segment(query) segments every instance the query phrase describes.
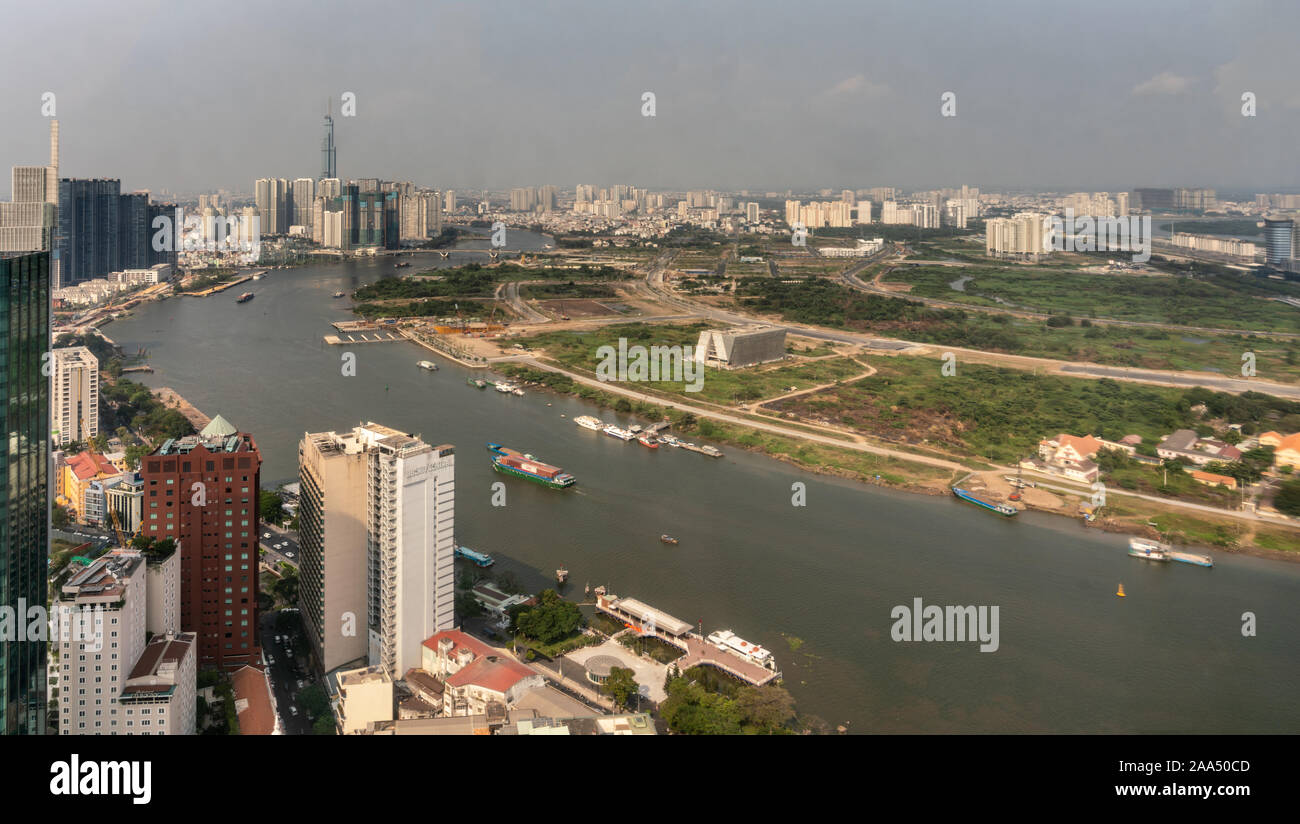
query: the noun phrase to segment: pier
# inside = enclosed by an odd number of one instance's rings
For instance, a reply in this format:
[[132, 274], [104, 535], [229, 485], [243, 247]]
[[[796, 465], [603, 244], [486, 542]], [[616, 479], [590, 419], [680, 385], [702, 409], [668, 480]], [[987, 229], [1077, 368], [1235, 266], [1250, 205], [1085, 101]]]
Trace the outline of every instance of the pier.
[[369, 343], [381, 343], [407, 340], [406, 336], [399, 333], [387, 332], [376, 332], [372, 333], [366, 333], [339, 335], [326, 335], [323, 339], [326, 344], [333, 345], [345, 345]]
[[753, 686], [762, 686], [781, 678], [781, 672], [775, 668], [769, 669], [736, 652], [710, 643], [688, 623], [649, 606], [633, 598], [622, 598], [612, 595], [598, 595], [595, 606], [600, 611], [629, 626], [643, 637], [655, 637], [685, 652], [685, 656], [673, 663], [683, 671], [697, 665], [711, 666]]

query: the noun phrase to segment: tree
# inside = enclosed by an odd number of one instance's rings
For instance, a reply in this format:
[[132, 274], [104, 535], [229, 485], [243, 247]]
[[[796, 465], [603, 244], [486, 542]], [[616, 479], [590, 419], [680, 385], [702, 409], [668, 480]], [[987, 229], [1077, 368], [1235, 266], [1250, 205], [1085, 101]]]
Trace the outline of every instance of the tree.
[[281, 495], [277, 492], [263, 490], [259, 495], [259, 514], [262, 521], [279, 525], [284, 518], [283, 501]]
[[1274, 498], [1273, 504], [1278, 511], [1291, 516], [1300, 516], [1300, 478], [1283, 482]]
[[553, 590], [548, 589], [541, 592], [537, 606], [524, 608], [515, 613], [515, 626], [520, 633], [543, 644], [549, 644], [567, 637], [576, 631], [582, 622], [582, 616], [576, 604], [563, 599]]
[[326, 714], [317, 718], [313, 724], [313, 735], [333, 735], [337, 734], [336, 726], [332, 714]]
[[63, 529], [68, 525], [69, 521], [67, 511], [64, 507], [54, 504], [51, 510], [51, 524], [54, 529]]
[[614, 667], [602, 687], [602, 691], [611, 696], [618, 707], [628, 707], [632, 698], [637, 695], [639, 687], [634, 676], [634, 672], [630, 669]]
[[330, 709], [329, 702], [322, 688], [316, 684], [310, 684], [300, 691], [298, 699], [304, 710], [314, 717], [330, 715]]
[[483, 615], [485, 611], [482, 605], [470, 592], [463, 590], [455, 594], [454, 605], [455, 613], [460, 619], [479, 617]]
[[787, 724], [795, 718], [794, 698], [783, 688], [772, 686], [766, 686], [759, 688], [748, 687], [740, 691], [736, 698], [737, 708], [747, 724], [753, 727], [760, 732], [774, 732], [785, 728]]

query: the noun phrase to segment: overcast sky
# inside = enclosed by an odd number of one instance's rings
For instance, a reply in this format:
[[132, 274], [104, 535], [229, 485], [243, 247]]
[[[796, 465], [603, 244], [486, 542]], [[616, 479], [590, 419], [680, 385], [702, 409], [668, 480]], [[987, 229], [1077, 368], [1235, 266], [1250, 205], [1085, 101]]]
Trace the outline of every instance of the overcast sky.
[[[654, 188], [806, 189], [893, 185], [909, 189], [970, 184], [992, 189], [1119, 190], [1142, 186], [1193, 186], [1275, 192], [1300, 186], [1300, 48], [1300, 1], [1142, 2], [1100, 0], [1082, 5], [1020, 0], [864, 2], [688, 0], [684, 2], [335, 2], [331, 0], [201, 3], [84, 1], [10, 4], [1, 14], [7, 34], [0, 52], [0, 166], [46, 163], [48, 140], [40, 95], [55, 92], [62, 137], [61, 176], [121, 178], [124, 188], [190, 192], [221, 188], [250, 192], [255, 177], [317, 177], [324, 104], [334, 100], [339, 176], [409, 180], [443, 189], [622, 182]], [[337, 116], [342, 93], [356, 94], [356, 117]], [[956, 117], [941, 117], [942, 93], [956, 94]], [[1241, 96], [1255, 93], [1258, 116], [1243, 118]], [[642, 117], [641, 96], [656, 94], [656, 117]]]

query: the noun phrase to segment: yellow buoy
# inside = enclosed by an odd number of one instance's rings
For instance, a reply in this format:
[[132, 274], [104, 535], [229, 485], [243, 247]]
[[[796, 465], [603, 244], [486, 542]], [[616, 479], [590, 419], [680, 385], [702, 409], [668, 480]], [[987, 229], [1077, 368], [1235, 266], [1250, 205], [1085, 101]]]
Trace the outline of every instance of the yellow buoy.
[[1118, 590], [1116, 594], [1119, 597], [1126, 597], [1122, 583], [1119, 583]]

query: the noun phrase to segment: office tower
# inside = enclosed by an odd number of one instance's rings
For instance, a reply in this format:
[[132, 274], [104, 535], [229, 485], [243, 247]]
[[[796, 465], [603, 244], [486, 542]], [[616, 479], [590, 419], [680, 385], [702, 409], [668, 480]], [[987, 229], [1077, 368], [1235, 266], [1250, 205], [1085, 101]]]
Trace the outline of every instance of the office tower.
[[332, 100], [327, 105], [327, 113], [324, 119], [324, 131], [321, 146], [321, 171], [319, 179], [323, 180], [337, 177], [336, 156], [336, 148], [334, 140], [334, 122], [332, 116]]
[[1293, 218], [1271, 217], [1264, 220], [1264, 234], [1266, 258], [1266, 262], [1271, 265], [1283, 264], [1291, 259], [1293, 251], [1295, 226]]
[[445, 194], [445, 211], [450, 214], [456, 212], [456, 195], [455, 190], [448, 189]]
[[196, 720], [196, 663], [194, 635], [152, 629], [167, 623], [158, 612], [164, 608], [165, 598], [155, 596], [154, 589], [166, 590], [178, 576], [177, 547], [168, 545], [158, 551], [116, 550], [91, 562], [73, 561], [55, 606], [59, 623], [59, 644], [60, 732], [65, 735], [194, 735]]
[[1138, 188], [1133, 191], [1133, 200], [1136, 211], [1168, 211], [1174, 209], [1174, 191], [1170, 189], [1144, 188]]
[[199, 434], [166, 441], [142, 460], [141, 474], [145, 493], [141, 533], [157, 540], [172, 538], [182, 545], [181, 574], [181, 629], [198, 634], [199, 664], [227, 670], [260, 663], [257, 622], [260, 453], [251, 435], [237, 430], [219, 414]]
[[[49, 511], [50, 435], [49, 380], [42, 372], [43, 357], [49, 350], [50, 284], [49, 251], [24, 254], [0, 254], [0, 282], [6, 286], [0, 297], [0, 369], [5, 370], [0, 385], [0, 430], [6, 434], [0, 445], [0, 465], [6, 483], [0, 489], [0, 604], [17, 616], [26, 616], [29, 606], [45, 606]], [[0, 734], [44, 734], [46, 705], [45, 675], [47, 642], [0, 639]]]
[[116, 179], [61, 179], [59, 186], [58, 229], [56, 240], [57, 279], [60, 286], [66, 286], [90, 279], [102, 277], [121, 268], [120, 181]]
[[54, 349], [52, 353], [51, 431], [55, 442], [61, 446], [74, 442], [86, 442], [98, 435], [98, 399], [99, 381], [98, 360], [86, 346]]
[[313, 205], [315, 196], [316, 182], [310, 178], [298, 178], [293, 181], [290, 190], [290, 206], [289, 225], [296, 225], [305, 227], [310, 233], [313, 217]]
[[150, 224], [149, 195], [146, 191], [120, 195], [119, 207], [118, 238], [119, 257], [117, 269], [141, 269], [151, 266], [150, 255], [152, 250]]
[[[431, 446], [414, 437], [372, 422], [343, 433], [330, 432], [305, 435], [300, 445], [301, 530], [300, 605], [309, 636], [326, 672], [365, 654], [371, 666], [381, 666], [394, 680], [420, 664], [422, 640], [454, 626], [454, 449], [451, 445]], [[355, 612], [357, 637], [343, 633], [345, 616]]]
[[760, 219], [760, 212], [759, 203], [755, 202], [748, 202], [746, 205], [746, 218], [749, 223], [758, 223]]

